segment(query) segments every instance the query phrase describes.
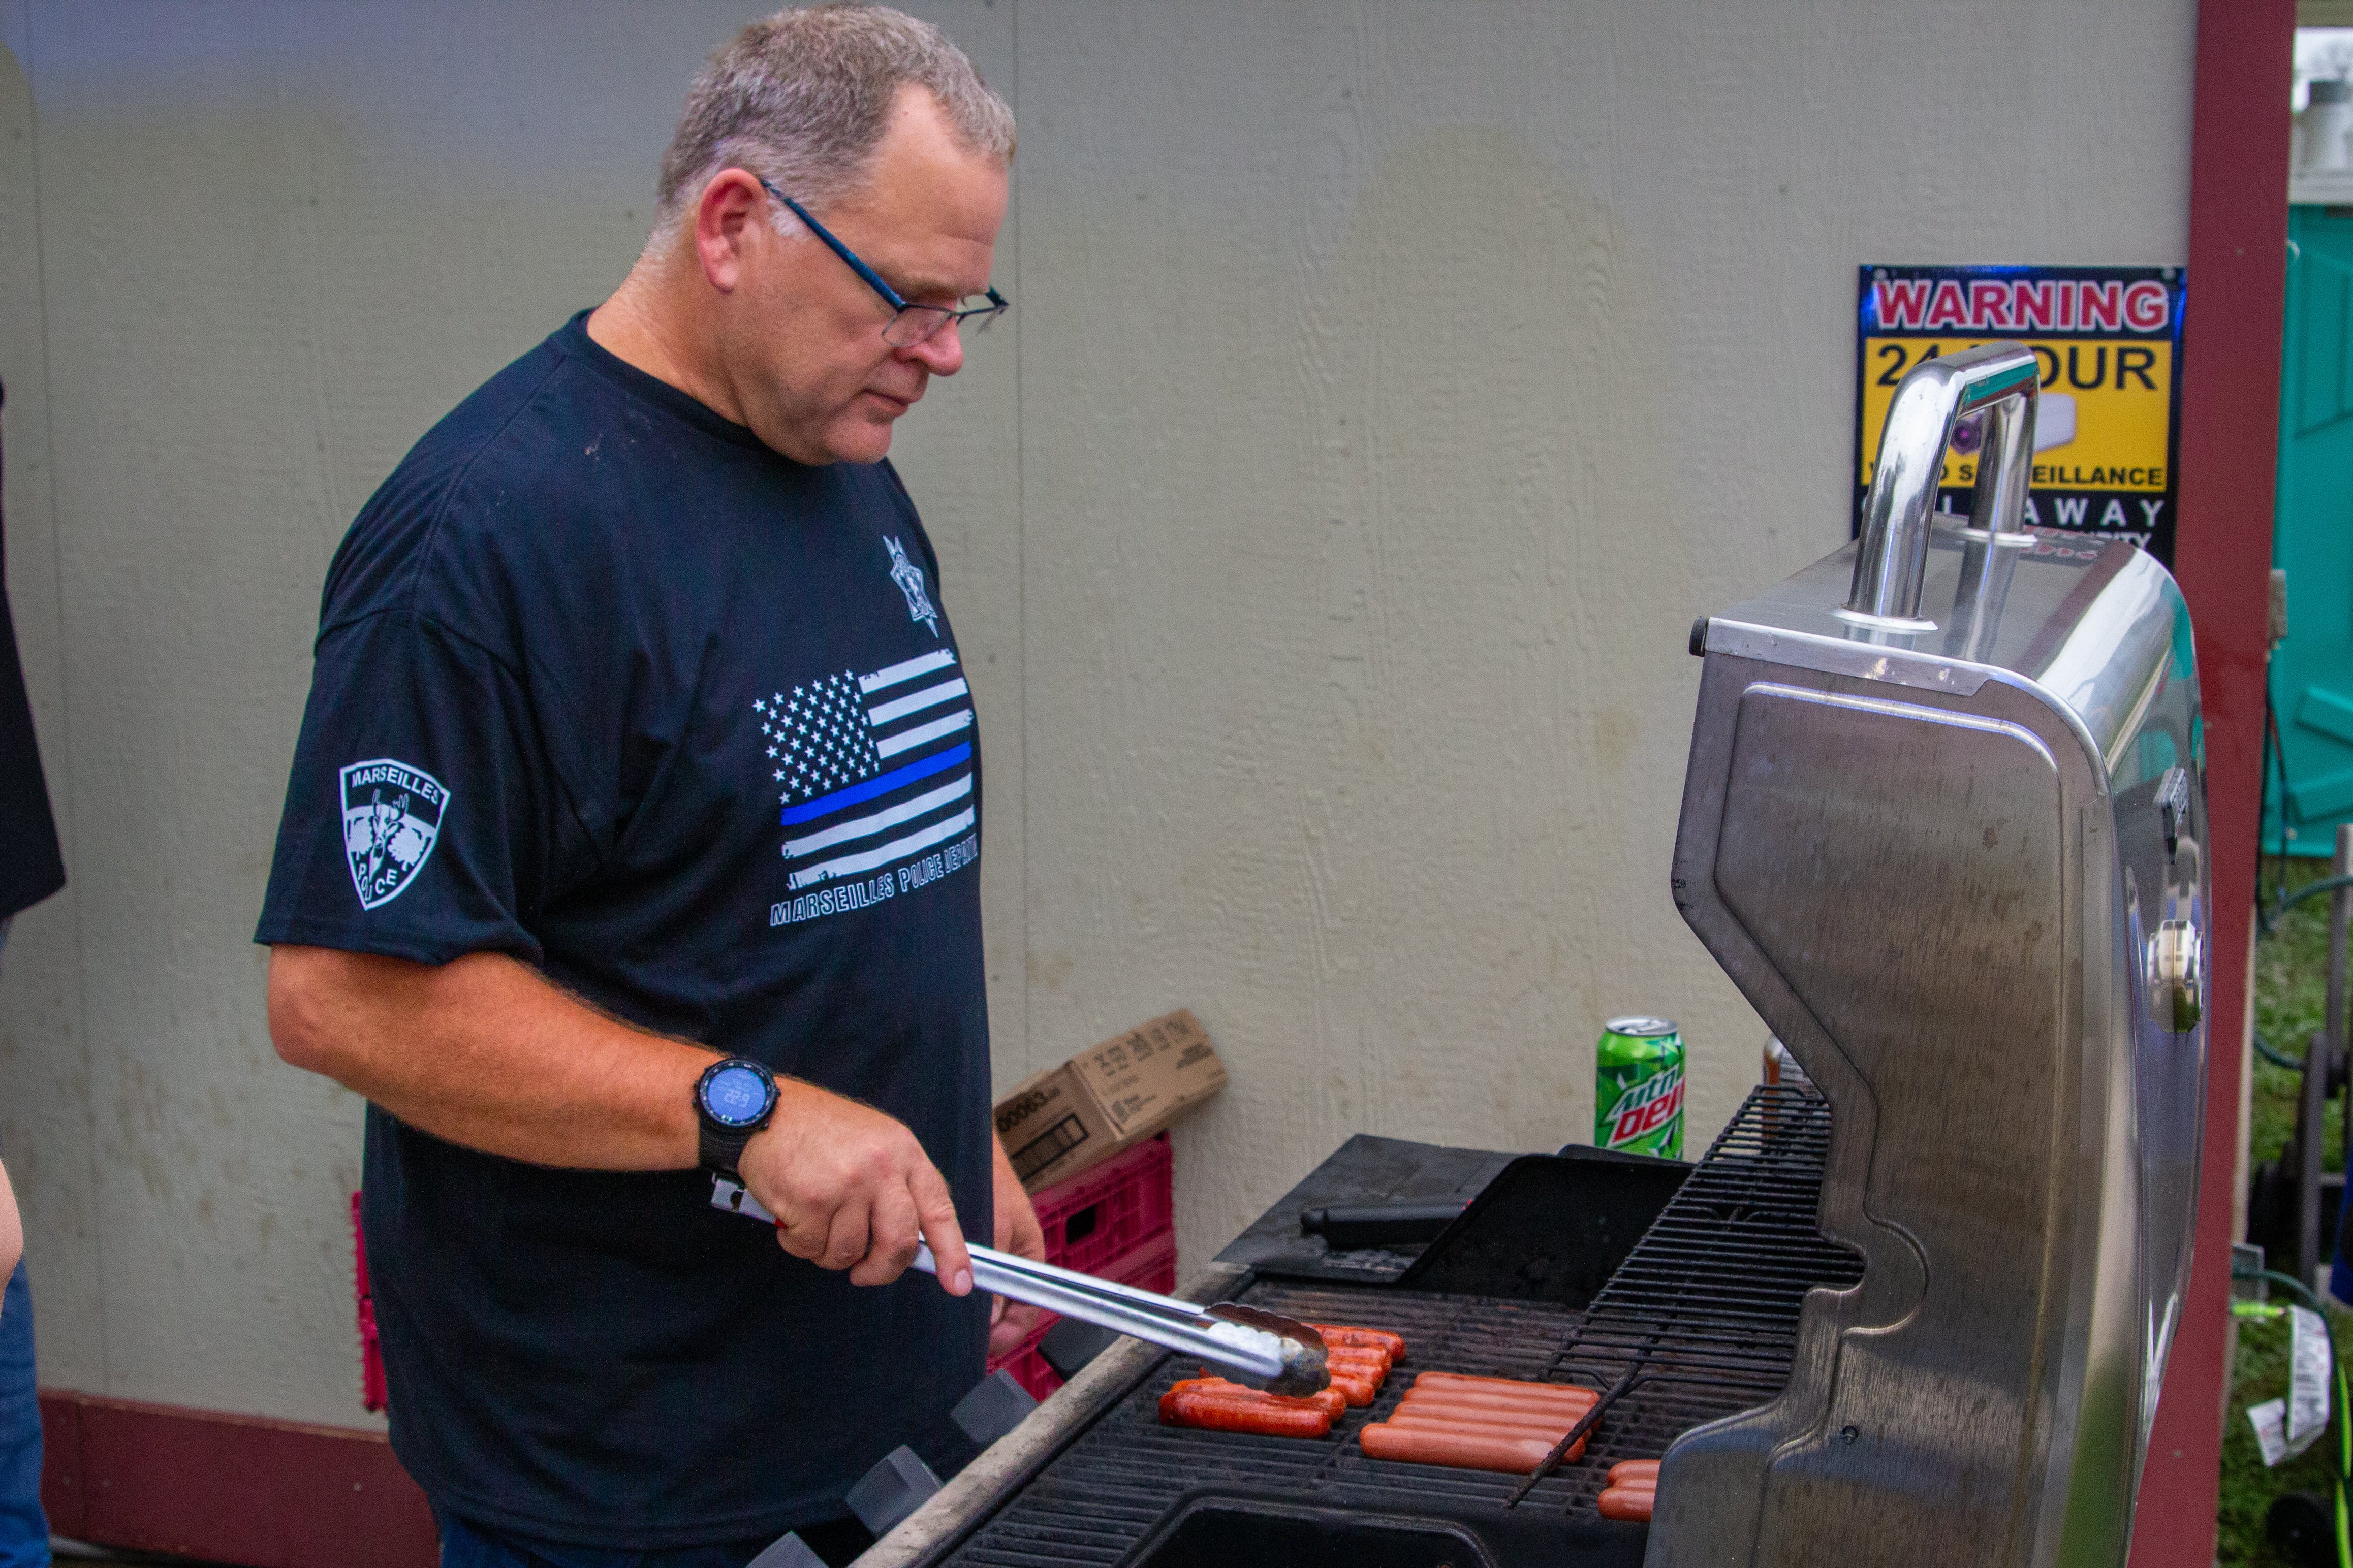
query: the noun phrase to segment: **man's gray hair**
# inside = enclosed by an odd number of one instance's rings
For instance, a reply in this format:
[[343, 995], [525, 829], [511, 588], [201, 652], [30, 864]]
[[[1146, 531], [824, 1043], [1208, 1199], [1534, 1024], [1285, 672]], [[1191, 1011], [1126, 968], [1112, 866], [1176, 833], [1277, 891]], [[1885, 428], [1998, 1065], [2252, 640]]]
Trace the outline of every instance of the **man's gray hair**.
[[693, 82], [679, 126], [661, 163], [654, 238], [661, 244], [715, 174], [734, 165], [764, 176], [815, 211], [860, 189], [901, 89], [912, 83], [928, 90], [966, 147], [1004, 165], [1012, 161], [1016, 133], [1011, 109], [986, 86], [969, 60], [938, 27], [888, 6], [844, 1], [783, 12], [746, 26], [712, 56]]

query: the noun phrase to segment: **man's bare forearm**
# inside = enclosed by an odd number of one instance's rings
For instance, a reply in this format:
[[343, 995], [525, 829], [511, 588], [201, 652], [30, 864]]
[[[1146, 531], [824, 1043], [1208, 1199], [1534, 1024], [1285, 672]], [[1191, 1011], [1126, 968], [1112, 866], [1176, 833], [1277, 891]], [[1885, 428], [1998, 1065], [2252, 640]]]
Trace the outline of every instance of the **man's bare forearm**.
[[610, 1170], [685, 1169], [698, 1163], [698, 1121], [692, 1107], [692, 1085], [714, 1058], [710, 1049], [618, 1022], [568, 994], [524, 964], [502, 954], [474, 953], [438, 966], [329, 949], [281, 945], [272, 950], [268, 1008], [273, 1042], [285, 1060], [333, 1079], [413, 1126], [455, 1143], [547, 1166]]
[[[280, 1056], [291, 1064], [329, 1076], [413, 1126], [454, 1143], [551, 1167], [614, 1170], [686, 1170], [699, 1163], [700, 1121], [692, 1089], [715, 1054], [701, 1045], [645, 1031], [605, 1016], [510, 957], [475, 952], [438, 967], [324, 948], [274, 947], [268, 986], [270, 1030]], [[930, 1241], [951, 1294], [971, 1290], [970, 1268], [951, 1193], [910, 1130], [885, 1113], [803, 1081], [779, 1077], [773, 1121], [744, 1148], [739, 1172], [754, 1196], [780, 1219], [776, 1238], [785, 1250], [867, 1285], [887, 1283], [906, 1268], [920, 1237]]]

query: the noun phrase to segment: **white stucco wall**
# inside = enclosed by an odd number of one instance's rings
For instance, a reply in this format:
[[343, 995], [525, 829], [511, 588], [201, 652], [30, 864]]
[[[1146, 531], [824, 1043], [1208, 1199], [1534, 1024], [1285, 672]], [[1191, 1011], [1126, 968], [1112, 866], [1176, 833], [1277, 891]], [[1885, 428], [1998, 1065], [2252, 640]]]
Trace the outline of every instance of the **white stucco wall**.
[[[1681, 1018], [1693, 1047], [1692, 1127], [1702, 1142], [1754, 1079], [1761, 1028], [1672, 912], [1665, 880], [1697, 667], [1683, 651], [1689, 622], [1836, 546], [1848, 527], [1855, 264], [1868, 260], [2178, 262], [2185, 256], [2191, 7], [2046, 0], [1358, 4], [944, 0], [925, 4], [1017, 104], [1023, 144], [997, 275], [1018, 309], [906, 423], [897, 453], [944, 558], [945, 597], [972, 659], [990, 759], [984, 875], [999, 1085], [1146, 1016], [1189, 1005], [1218, 1038], [1233, 1086], [1177, 1133], [1182, 1245], [1198, 1260], [1351, 1131], [1533, 1150], [1589, 1134], [1592, 1038], [1606, 1015], [1655, 1009]], [[47, 1382], [113, 1394], [357, 1423], [343, 1204], [358, 1170], [357, 1102], [273, 1060], [251, 932], [301, 708], [321, 578], [349, 517], [413, 439], [459, 395], [619, 279], [641, 238], [654, 164], [693, 66], [754, 5], [0, 1], [0, 320], [10, 584], [74, 885], [23, 919], [0, 966], [0, 1140], [28, 1205]]]

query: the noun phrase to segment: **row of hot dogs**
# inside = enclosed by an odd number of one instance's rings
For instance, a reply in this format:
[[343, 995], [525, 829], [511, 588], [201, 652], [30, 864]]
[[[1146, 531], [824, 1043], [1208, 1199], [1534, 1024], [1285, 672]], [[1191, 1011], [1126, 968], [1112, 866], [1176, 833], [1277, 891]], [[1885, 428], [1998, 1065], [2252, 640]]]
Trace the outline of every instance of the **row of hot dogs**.
[[[1535, 1469], [1594, 1405], [1594, 1392], [1563, 1384], [1426, 1370], [1419, 1373], [1385, 1421], [1366, 1424], [1356, 1436], [1363, 1452], [1375, 1458], [1525, 1474]], [[1327, 1346], [1331, 1387], [1302, 1399], [1269, 1394], [1211, 1375], [1178, 1381], [1159, 1400], [1159, 1418], [1167, 1425], [1287, 1437], [1324, 1438], [1345, 1408], [1368, 1406], [1406, 1348], [1402, 1337], [1389, 1331], [1348, 1325], [1314, 1324]], [[1658, 1461], [1645, 1458], [1613, 1465], [1599, 1506], [1606, 1519], [1649, 1521], [1654, 1500]], [[1582, 1436], [1565, 1454], [1565, 1462], [1578, 1459], [1586, 1443]]]

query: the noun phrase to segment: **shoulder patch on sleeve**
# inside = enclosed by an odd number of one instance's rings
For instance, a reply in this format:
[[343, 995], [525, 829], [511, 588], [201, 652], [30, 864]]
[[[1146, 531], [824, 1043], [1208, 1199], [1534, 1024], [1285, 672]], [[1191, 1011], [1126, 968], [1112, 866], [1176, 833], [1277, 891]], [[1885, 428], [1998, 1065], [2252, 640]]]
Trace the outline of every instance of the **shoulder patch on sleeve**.
[[371, 910], [398, 896], [411, 884], [434, 850], [450, 793], [430, 774], [396, 759], [379, 758], [348, 764], [339, 771], [344, 849], [355, 889], [364, 910]]

